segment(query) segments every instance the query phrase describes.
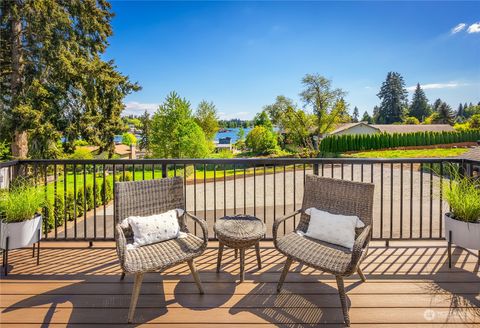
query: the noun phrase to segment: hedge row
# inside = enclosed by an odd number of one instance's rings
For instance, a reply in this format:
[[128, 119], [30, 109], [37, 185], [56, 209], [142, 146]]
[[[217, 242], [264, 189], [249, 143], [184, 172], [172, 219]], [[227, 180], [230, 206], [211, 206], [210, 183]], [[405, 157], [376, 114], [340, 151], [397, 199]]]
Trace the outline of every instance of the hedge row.
[[104, 184], [97, 185], [94, 192], [92, 185], [87, 185], [84, 192], [83, 188], [78, 189], [76, 192], [76, 197], [74, 197], [74, 192], [71, 190], [67, 191], [66, 197], [63, 192], [58, 192], [54, 198], [54, 199], [48, 201], [47, 205], [43, 210], [44, 223], [47, 231], [49, 231], [57, 226], [63, 226], [65, 217], [69, 221], [73, 221], [77, 217], [83, 216], [85, 208], [88, 211], [93, 209], [96, 206], [105, 205], [113, 199], [113, 188], [110, 180], [106, 179]]
[[409, 146], [423, 146], [439, 144], [444, 144], [475, 141], [480, 140], [480, 130], [468, 130], [470, 131], [452, 132], [429, 132], [399, 133], [391, 134], [385, 133], [346, 135], [334, 135], [323, 138], [320, 144], [320, 151], [324, 153], [337, 153], [351, 151], [371, 150]]

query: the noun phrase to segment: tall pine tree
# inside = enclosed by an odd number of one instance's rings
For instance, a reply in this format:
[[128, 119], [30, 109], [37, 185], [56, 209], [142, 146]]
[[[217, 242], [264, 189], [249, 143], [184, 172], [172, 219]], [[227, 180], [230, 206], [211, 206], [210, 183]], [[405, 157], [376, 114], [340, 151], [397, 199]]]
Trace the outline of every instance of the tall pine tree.
[[453, 124], [455, 116], [455, 115], [452, 109], [449, 105], [444, 102], [442, 102], [434, 116], [432, 122], [438, 124]]
[[415, 91], [413, 95], [412, 101], [409, 112], [409, 116], [415, 117], [420, 121], [424, 121], [426, 117], [427, 117], [431, 114], [431, 110], [429, 105], [428, 100], [424, 92], [419, 83], [418, 82]]
[[1, 15], [0, 24], [0, 60], [2, 69], [0, 71], [0, 109], [2, 138], [9, 138], [12, 146], [12, 154], [14, 158], [55, 156], [57, 140], [63, 136], [67, 142], [63, 145], [68, 151], [73, 149], [75, 140], [79, 137], [99, 146], [100, 151], [108, 151], [111, 156], [114, 150], [113, 136], [120, 131], [123, 126], [120, 115], [124, 108], [123, 101], [124, 96], [140, 88], [119, 72], [112, 61], [103, 61], [102, 56], [108, 45], [108, 37], [112, 35], [111, 20], [113, 16], [110, 5], [106, 0], [63, 1], [49, 0], [28, 1], [13, 0], [0, 2]]
[[407, 95], [408, 95], [403, 78], [398, 72], [389, 72], [386, 79], [383, 83], [379, 92], [377, 95], [381, 101], [377, 123], [390, 124], [402, 121], [407, 105]]
[[362, 122], [366, 122], [370, 124], [373, 122], [372, 118], [367, 111], [365, 111], [362, 118]]
[[146, 151], [150, 151], [151, 125], [151, 119], [149, 113], [145, 110], [144, 114], [140, 117], [141, 124], [140, 135], [140, 140], [139, 144], [140, 148]]
[[355, 105], [353, 112], [352, 118], [352, 122], [356, 122], [354, 123], [358, 122], [359, 118], [359, 111], [357, 107]]

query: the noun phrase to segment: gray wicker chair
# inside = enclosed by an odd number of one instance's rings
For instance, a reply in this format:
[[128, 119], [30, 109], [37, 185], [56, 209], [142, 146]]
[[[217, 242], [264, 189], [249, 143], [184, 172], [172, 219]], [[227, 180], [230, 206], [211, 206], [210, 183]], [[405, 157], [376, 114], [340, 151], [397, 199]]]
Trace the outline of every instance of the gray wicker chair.
[[[339, 180], [311, 175], [306, 175], [302, 209], [274, 221], [273, 232], [274, 244], [278, 251], [287, 256], [286, 262], [277, 287], [279, 293], [293, 260], [308, 266], [335, 275], [346, 326], [350, 326], [347, 301], [343, 278], [357, 272], [363, 282], [367, 281], [359, 266], [366, 254], [371, 235], [371, 229], [374, 189], [374, 184]], [[356, 231], [356, 239], [354, 244], [353, 251], [343, 247], [316, 240], [305, 236], [301, 236], [295, 232], [288, 233], [283, 236], [278, 236], [279, 225], [286, 220], [300, 214], [300, 220], [295, 230], [306, 232], [308, 228], [310, 217], [303, 212], [311, 206], [335, 214], [356, 215], [365, 223], [365, 227]]]
[[[133, 236], [131, 229], [122, 229], [119, 224], [124, 219], [130, 216], [146, 216], [161, 213], [173, 209], [185, 209], [183, 179], [179, 177], [165, 179], [129, 182], [116, 182], [115, 187], [115, 210], [114, 214], [116, 225], [115, 239], [117, 252], [123, 273], [121, 279], [127, 274], [134, 274], [135, 277], [128, 317], [128, 323], [132, 322], [143, 278], [144, 272], [161, 271], [187, 261], [201, 295], [204, 292], [193, 260], [202, 254], [206, 248], [208, 239], [208, 233], [206, 222], [186, 212], [179, 220], [180, 230], [189, 234], [184, 238], [178, 238], [127, 250], [126, 244], [132, 242]], [[186, 217], [190, 217], [202, 228], [203, 239], [189, 233], [186, 224]]]

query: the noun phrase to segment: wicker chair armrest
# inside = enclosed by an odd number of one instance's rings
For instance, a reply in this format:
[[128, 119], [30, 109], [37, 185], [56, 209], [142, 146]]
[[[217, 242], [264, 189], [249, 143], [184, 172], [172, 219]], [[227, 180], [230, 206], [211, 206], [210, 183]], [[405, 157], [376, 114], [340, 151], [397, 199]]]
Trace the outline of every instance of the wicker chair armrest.
[[121, 224], [116, 224], [116, 228], [115, 226], [116, 232], [115, 237], [117, 254], [119, 258], [122, 268], [125, 258], [126, 244], [127, 242], [123, 229], [120, 225]]
[[280, 223], [281, 223], [301, 213], [302, 211], [303, 210], [299, 209], [294, 212], [279, 218], [274, 221], [273, 228], [273, 239], [276, 240], [277, 238], [278, 226], [279, 228]]
[[371, 237], [371, 225], [367, 225], [356, 239], [353, 247], [351, 264], [350, 264], [348, 272], [349, 271], [353, 272], [355, 271], [357, 266], [362, 258], [364, 249], [367, 247]]
[[201, 219], [190, 213], [186, 211], [184, 213], [185, 216], [192, 218], [195, 222], [199, 224], [202, 230], [204, 243], [207, 243], [208, 241], [208, 233], [207, 222], [203, 219]]

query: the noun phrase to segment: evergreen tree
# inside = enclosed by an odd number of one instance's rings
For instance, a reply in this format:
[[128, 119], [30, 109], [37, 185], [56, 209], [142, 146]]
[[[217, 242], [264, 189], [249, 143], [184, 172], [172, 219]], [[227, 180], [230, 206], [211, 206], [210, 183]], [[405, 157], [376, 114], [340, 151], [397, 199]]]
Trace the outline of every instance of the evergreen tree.
[[148, 151], [150, 150], [150, 143], [151, 121], [150, 114], [145, 110], [144, 114], [140, 117], [141, 124], [140, 133], [140, 138], [139, 145], [141, 149]]
[[436, 124], [453, 124], [455, 116], [454, 112], [453, 111], [449, 105], [444, 102], [442, 102], [434, 116], [432, 122]]
[[378, 125], [379, 121], [380, 109], [378, 106], [374, 106], [373, 111], [372, 123], [377, 123]]
[[358, 122], [359, 118], [359, 111], [357, 107], [355, 105], [353, 112], [352, 118], [352, 122], [356, 122], [354, 123]]
[[420, 121], [424, 121], [426, 117], [428, 117], [431, 113], [430, 107], [428, 103], [428, 100], [424, 92], [419, 83], [418, 82], [415, 91], [413, 95], [412, 102], [409, 111], [409, 116], [415, 117]]
[[104, 0], [66, 1], [45, 0], [41, 1], [1, 1], [0, 40], [0, 60], [2, 68], [0, 72], [0, 110], [2, 138], [7, 137], [11, 140], [13, 158], [40, 157], [53, 157], [58, 155], [57, 142], [61, 136], [65, 137], [64, 147], [68, 151], [73, 151], [74, 143], [79, 137], [99, 146], [99, 152], [108, 151], [110, 157], [114, 152], [114, 135], [121, 131], [123, 125], [120, 115], [124, 108], [123, 99], [129, 93], [139, 89], [138, 85], [131, 83], [128, 78], [118, 71], [113, 61], [104, 61], [102, 57], [108, 45], [108, 37], [112, 35], [111, 20], [113, 16], [110, 4]]
[[377, 95], [381, 101], [379, 112], [378, 122], [376, 123], [391, 124], [397, 122], [401, 122], [403, 118], [407, 101], [407, 95], [408, 95], [403, 78], [398, 72], [389, 72], [386, 79]]
[[458, 120], [459, 118], [460, 120], [464, 118], [464, 109], [462, 103], [460, 103], [458, 107], [456, 115]]
[[437, 99], [436, 99], [433, 105], [432, 105], [434, 113], [435, 112], [437, 112], [439, 108], [442, 104], [443, 103], [441, 99], [439, 98]]
[[363, 115], [361, 120], [363, 121], [361, 122], [366, 122], [370, 124], [372, 124], [373, 121], [372, 118], [366, 110]]

